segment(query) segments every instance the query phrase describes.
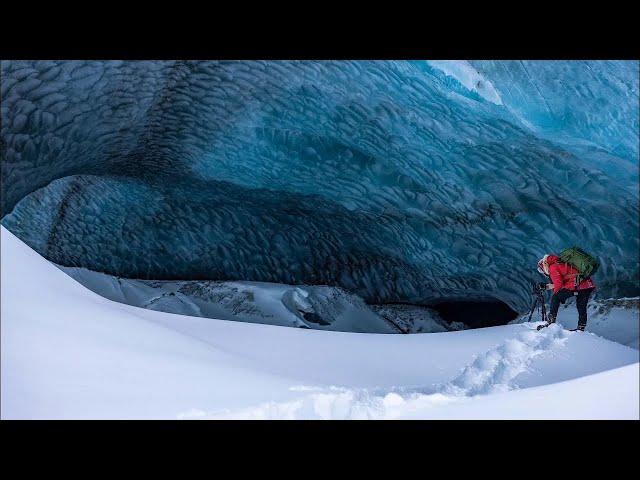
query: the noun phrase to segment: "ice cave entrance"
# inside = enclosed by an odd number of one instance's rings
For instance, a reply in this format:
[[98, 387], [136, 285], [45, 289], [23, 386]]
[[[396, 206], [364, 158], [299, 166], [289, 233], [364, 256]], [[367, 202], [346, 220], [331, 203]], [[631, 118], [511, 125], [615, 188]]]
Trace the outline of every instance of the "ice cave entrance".
[[429, 308], [436, 310], [442, 319], [449, 323], [456, 322], [460, 322], [464, 324], [469, 328], [481, 328], [495, 326], [504, 325], [513, 320], [519, 315], [505, 303], [497, 299], [477, 300], [461, 300], [447, 299], [429, 305]]

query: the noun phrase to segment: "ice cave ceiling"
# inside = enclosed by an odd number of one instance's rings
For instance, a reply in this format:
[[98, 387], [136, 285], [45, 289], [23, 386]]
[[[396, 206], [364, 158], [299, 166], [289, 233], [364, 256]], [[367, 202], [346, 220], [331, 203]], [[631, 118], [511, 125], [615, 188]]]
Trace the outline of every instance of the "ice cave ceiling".
[[599, 256], [603, 264], [596, 279], [604, 296], [638, 295], [638, 61], [475, 62], [377, 61], [96, 61], [1, 61], [2, 223], [44, 256], [62, 265], [80, 266], [125, 277], [156, 279], [233, 279], [339, 285], [372, 302], [428, 303], [444, 299], [499, 299], [520, 312], [529, 308], [529, 282], [539, 279], [534, 264], [540, 255], [578, 243]]

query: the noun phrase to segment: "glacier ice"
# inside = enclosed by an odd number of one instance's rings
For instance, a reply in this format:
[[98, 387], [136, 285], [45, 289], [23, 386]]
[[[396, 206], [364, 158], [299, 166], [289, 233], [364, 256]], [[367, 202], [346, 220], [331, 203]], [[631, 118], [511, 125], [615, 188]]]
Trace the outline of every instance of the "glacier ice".
[[501, 98], [510, 110], [534, 127], [535, 131], [567, 145], [580, 144], [590, 145], [626, 160], [637, 167], [639, 145], [637, 139], [639, 126], [638, 91], [638, 62], [614, 61], [592, 62], [588, 61], [554, 62], [526, 61], [471, 61], [475, 68], [491, 79], [492, 86], [502, 92]]
[[87, 268], [129, 278], [241, 280], [340, 286], [374, 303], [402, 302], [427, 304], [443, 299], [499, 299], [520, 312], [529, 308], [529, 284], [537, 275], [532, 267], [539, 255], [577, 243], [598, 254], [603, 264], [597, 278], [603, 296], [638, 295], [638, 62], [468, 62], [444, 66], [421, 61], [50, 61], [2, 61], [1, 68], [2, 223], [41, 254], [62, 265]]

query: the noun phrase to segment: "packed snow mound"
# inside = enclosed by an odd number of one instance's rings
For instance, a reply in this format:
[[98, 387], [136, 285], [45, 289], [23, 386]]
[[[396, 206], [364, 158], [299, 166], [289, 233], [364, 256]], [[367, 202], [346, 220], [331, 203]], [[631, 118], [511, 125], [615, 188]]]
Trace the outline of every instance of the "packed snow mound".
[[58, 266], [60, 269], [92, 291], [111, 300], [139, 307], [171, 313], [227, 320], [323, 330], [371, 333], [426, 333], [443, 332], [468, 328], [464, 322], [452, 322], [443, 320], [436, 310], [424, 306], [396, 304], [368, 305], [361, 298], [338, 287], [301, 285], [297, 286], [260, 282], [184, 281], [154, 281], [120, 278], [82, 268]]
[[[442, 332], [506, 324], [510, 319], [504, 316], [504, 312], [489, 308], [482, 303], [474, 304], [456, 315], [457, 320], [440, 314], [437, 306], [398, 304], [366, 304], [361, 298], [338, 287], [310, 285], [290, 285], [261, 282], [231, 282], [198, 280], [186, 281], [156, 281], [121, 278], [76, 267], [57, 266], [67, 274], [94, 292], [114, 301], [149, 309], [179, 314], [237, 321], [323, 330], [371, 333], [400, 333], [405, 334]], [[508, 308], [501, 304], [502, 310]]]
[[576, 244], [598, 255], [603, 264], [596, 280], [604, 297], [639, 295], [637, 251], [640, 247], [637, 186], [638, 62], [600, 62], [450, 63], [445, 72], [422, 61], [165, 61], [157, 62], [11, 61], [2, 63], [2, 223], [46, 258], [63, 265], [87, 268], [129, 278], [198, 280], [207, 279], [339, 286], [372, 303], [426, 303], [454, 297], [501, 300], [520, 313], [529, 307], [529, 282], [538, 280], [533, 265], [542, 254]]
[[[319, 286], [296, 286], [259, 282], [179, 281], [150, 281], [120, 278], [81, 268], [59, 266], [63, 271], [91, 290], [111, 300], [139, 307], [171, 313], [228, 320], [322, 330], [379, 333], [400, 333], [395, 325], [376, 313], [360, 298], [337, 287]], [[430, 329], [418, 319], [406, 323], [406, 334], [415, 331], [447, 331], [442, 321]], [[437, 317], [437, 313], [425, 308], [424, 316]]]
[[2, 269], [1, 380], [1, 415], [3, 419], [106, 418], [378, 418], [582, 418], [639, 419], [639, 351], [589, 334], [566, 332], [556, 325], [535, 333], [535, 323], [422, 335], [387, 335], [344, 333], [279, 327], [172, 314], [117, 303], [93, 293], [47, 261], [2, 227], [1, 250]]

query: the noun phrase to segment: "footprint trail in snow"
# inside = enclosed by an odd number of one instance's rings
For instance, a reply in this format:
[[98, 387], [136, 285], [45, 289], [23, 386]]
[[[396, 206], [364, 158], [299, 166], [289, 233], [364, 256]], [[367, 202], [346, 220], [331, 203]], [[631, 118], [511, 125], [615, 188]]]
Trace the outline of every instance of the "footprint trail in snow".
[[551, 349], [563, 345], [569, 333], [556, 324], [541, 331], [529, 330], [520, 333], [514, 338], [509, 338], [499, 345], [479, 356], [461, 372], [459, 376], [443, 387], [443, 393], [460, 396], [468, 396], [504, 392], [514, 388], [513, 381], [519, 374], [525, 372], [534, 358]]
[[290, 419], [307, 418], [330, 419], [392, 419], [419, 409], [432, 408], [460, 401], [466, 397], [503, 392], [518, 388], [515, 379], [522, 373], [528, 370], [533, 359], [549, 351], [563, 346], [570, 334], [558, 325], [552, 325], [542, 331], [526, 330], [479, 355], [448, 383], [438, 385], [434, 394], [433, 389], [400, 387], [383, 389], [351, 389], [339, 387], [320, 388], [316, 387], [292, 387], [293, 391], [308, 392], [306, 396], [287, 402], [269, 402], [243, 409], [208, 412], [195, 409], [179, 414], [178, 419], [223, 419], [227, 418], [258, 419]]

